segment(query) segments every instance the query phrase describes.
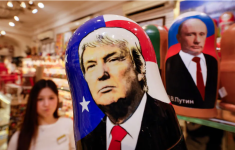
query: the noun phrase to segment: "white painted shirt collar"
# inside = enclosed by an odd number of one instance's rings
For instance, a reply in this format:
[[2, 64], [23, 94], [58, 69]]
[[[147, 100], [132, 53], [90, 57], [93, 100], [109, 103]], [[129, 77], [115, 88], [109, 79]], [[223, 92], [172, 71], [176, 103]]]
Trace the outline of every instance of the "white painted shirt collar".
[[[121, 127], [127, 131], [127, 135], [124, 138], [121, 143], [121, 149], [123, 149], [134, 150], [136, 146], [140, 130], [143, 116], [147, 99], [147, 94], [145, 93], [138, 107], [134, 113], [127, 121], [122, 124], [120, 124]], [[109, 146], [112, 138], [111, 132], [112, 128], [116, 125], [110, 121], [108, 117], [107, 116], [106, 127], [107, 150]]]
[[195, 56], [188, 53], [183, 52], [185, 51], [180, 50], [179, 54], [181, 57], [183, 61], [186, 65], [187, 69], [190, 65], [190, 63], [191, 63], [193, 58], [195, 57], [199, 57], [204, 63], [206, 65], [205, 57], [204, 57], [203, 53], [198, 54], [200, 55]]
[[202, 72], [203, 79], [204, 83], [204, 85], [206, 85], [207, 75], [207, 67], [205, 57], [203, 53], [200, 53], [200, 54], [196, 56], [186, 53], [181, 50], [180, 50], [179, 54], [183, 62], [191, 75], [192, 78], [196, 85], [197, 85], [196, 78], [196, 72], [197, 68], [196, 66], [196, 62], [195, 62], [191, 60], [195, 57], [199, 57], [200, 59], [200, 64]]

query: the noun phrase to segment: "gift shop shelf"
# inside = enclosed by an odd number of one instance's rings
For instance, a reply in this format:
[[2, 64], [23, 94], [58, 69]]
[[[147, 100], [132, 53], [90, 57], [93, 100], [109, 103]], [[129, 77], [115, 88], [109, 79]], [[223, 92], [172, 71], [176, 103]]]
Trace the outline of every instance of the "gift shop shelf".
[[177, 117], [179, 120], [183, 120], [185, 121], [194, 123], [207, 126], [219, 129], [226, 131], [233, 132], [235, 133], [235, 123], [233, 122], [221, 119], [214, 118], [206, 119], [197, 118], [187, 117], [179, 115], [177, 115]]
[[62, 87], [58, 88], [58, 90], [70, 92], [70, 89], [67, 87]]
[[45, 79], [50, 79], [54, 81], [57, 85], [58, 89], [64, 89], [59, 91], [59, 115], [65, 117], [73, 118], [72, 100], [71, 97], [64, 67], [64, 62], [60, 59], [55, 58], [51, 57], [43, 58], [34, 58], [28, 57], [30, 58], [22, 58], [22, 66], [16, 69], [10, 73], [8, 72], [4, 74], [0, 72], [0, 117], [0, 150], [2, 149], [2, 145], [6, 145], [9, 140], [18, 128], [20, 123], [23, 121], [23, 117], [25, 113], [26, 109], [27, 102], [30, 91], [35, 83], [39, 80], [44, 78]]

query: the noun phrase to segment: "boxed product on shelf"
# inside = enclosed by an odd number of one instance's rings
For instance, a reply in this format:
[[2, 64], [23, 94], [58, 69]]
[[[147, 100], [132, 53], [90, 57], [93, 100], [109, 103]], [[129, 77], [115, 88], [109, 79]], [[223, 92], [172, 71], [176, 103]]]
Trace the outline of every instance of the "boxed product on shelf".
[[62, 104], [59, 110], [60, 115], [63, 116], [71, 118], [73, 118], [73, 108], [71, 96], [70, 92], [66, 91], [59, 90], [59, 99]]
[[22, 122], [23, 118], [26, 108], [26, 104], [19, 104], [15, 105], [11, 105], [10, 118], [9, 125], [9, 129], [8, 140], [10, 139], [13, 134], [17, 131], [19, 127]]
[[54, 78], [48, 78], [46, 79], [50, 79], [56, 83], [58, 88], [67, 89], [69, 88], [68, 81], [66, 79]]

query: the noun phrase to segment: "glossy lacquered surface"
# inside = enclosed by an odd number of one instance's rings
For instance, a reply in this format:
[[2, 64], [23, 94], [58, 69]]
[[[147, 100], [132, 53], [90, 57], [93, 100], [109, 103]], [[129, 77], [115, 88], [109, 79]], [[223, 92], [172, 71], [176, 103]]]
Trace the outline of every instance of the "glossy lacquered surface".
[[[218, 72], [219, 70], [217, 56], [215, 48], [215, 26], [213, 21], [210, 17], [205, 14], [196, 12], [189, 12], [181, 15], [176, 19], [172, 25], [169, 30], [168, 37], [168, 47], [169, 47], [166, 58], [165, 73], [165, 80], [167, 93], [175, 109], [177, 114], [193, 117], [202, 117], [204, 118], [215, 117], [216, 115], [215, 103], [217, 98], [218, 80]], [[194, 60], [195, 57], [199, 59], [198, 65]]]
[[225, 90], [227, 94], [227, 95], [222, 98], [222, 100], [221, 107], [230, 111], [235, 112], [235, 89], [234, 91], [235, 85], [235, 66], [234, 68], [235, 62], [235, 43], [233, 39], [235, 34], [235, 24], [234, 24], [228, 28], [223, 34], [221, 40], [221, 55], [220, 70], [220, 74], [221, 88], [222, 86]]
[[143, 26], [143, 30], [144, 29], [146, 33], [149, 37], [154, 48], [157, 60], [158, 66], [159, 67], [162, 79], [164, 78], [163, 71], [165, 59], [168, 47], [168, 37], [167, 32], [165, 28], [157, 25], [154, 25], [150, 24], [152, 25], [147, 25]]
[[219, 20], [219, 24], [220, 30], [221, 35], [233, 24], [235, 23], [235, 18], [232, 12], [225, 12], [220, 16]]
[[92, 19], [80, 26], [75, 32], [69, 42], [66, 54], [66, 71], [73, 101], [74, 117], [74, 130], [77, 149], [91, 150], [96, 149], [108, 149], [113, 146], [113, 139], [117, 138], [119, 132], [112, 133], [112, 131], [116, 125], [127, 133], [121, 141], [116, 143], [122, 150], [141, 149], [157, 149], [161, 150], [170, 149], [186, 149], [182, 133], [172, 106], [163, 86], [159, 72], [155, 52], [149, 38], [141, 27], [133, 21], [125, 17], [114, 15], [103, 15]]

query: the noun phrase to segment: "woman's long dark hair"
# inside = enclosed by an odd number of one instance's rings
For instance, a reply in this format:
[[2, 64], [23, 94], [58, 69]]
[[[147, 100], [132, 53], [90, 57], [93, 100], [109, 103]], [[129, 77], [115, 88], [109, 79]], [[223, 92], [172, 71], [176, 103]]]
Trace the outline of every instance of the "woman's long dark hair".
[[[20, 128], [20, 134], [19, 134], [17, 150], [29, 150], [31, 144], [33, 140], [35, 140], [36, 137], [38, 132], [38, 123], [37, 104], [37, 98], [41, 90], [45, 88], [50, 88], [57, 96], [58, 97], [58, 90], [56, 85], [53, 81], [49, 80], [47, 80], [41, 79], [43, 80], [39, 80], [33, 87], [30, 92], [26, 108], [26, 110], [23, 122]], [[57, 103], [57, 107], [53, 115], [55, 118], [59, 118], [58, 111], [58, 105]], [[58, 103], [59, 103], [59, 99], [58, 98]]]

